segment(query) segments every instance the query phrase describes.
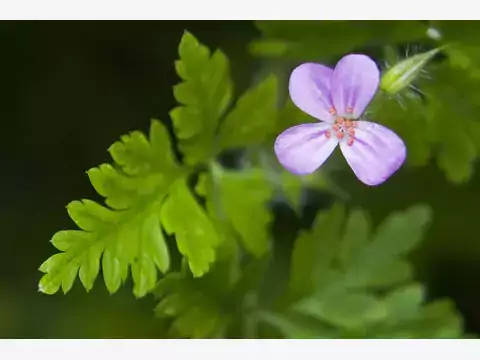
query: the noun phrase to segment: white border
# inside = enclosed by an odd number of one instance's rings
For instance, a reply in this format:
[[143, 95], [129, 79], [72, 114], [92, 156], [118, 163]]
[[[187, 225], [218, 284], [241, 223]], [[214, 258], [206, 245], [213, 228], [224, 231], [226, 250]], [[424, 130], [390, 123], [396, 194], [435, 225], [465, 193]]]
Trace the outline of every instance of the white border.
[[[81, 1], [63, 0], [5, 0], [0, 3], [0, 20], [105, 20], [124, 19], [147, 20], [203, 20], [224, 19], [233, 20], [256, 19], [268, 20], [277, 19], [317, 20], [336, 19], [475, 19], [478, 14], [466, 0], [456, 0], [453, 6], [445, 6], [451, 2], [408, 0], [394, 0], [387, 3], [374, 0], [333, 0], [296, 0], [283, 2], [271, 0], [239, 0], [235, 1], [221, 0], [182, 0], [178, 1], [164, 0], [137, 0], [133, 1], [119, 0], [85, 0]], [[219, 340], [53, 340], [0, 340], [0, 352], [2, 359], [14, 360], [19, 359], [52, 360], [56, 359], [81, 360], [88, 358], [115, 359], [140, 359], [144, 358], [175, 359], [229, 359], [261, 358], [277, 356], [292, 359], [349, 359], [356, 358], [400, 360], [432, 357], [436, 360], [447, 359], [480, 359], [480, 340], [429, 341], [415, 340], [364, 340], [360, 341], [348, 340], [325, 341]]]
[[141, 340], [140, 340], [0, 340], [0, 352], [2, 359], [15, 360], [20, 359], [51, 360], [60, 359], [64, 360], [107, 359], [119, 360], [124, 359], [164, 359], [168, 360], [187, 359], [231, 360], [260, 359], [307, 359], [338, 360], [364, 359], [373, 360], [379, 359], [386, 360], [424, 359], [447, 360], [458, 359], [467, 360], [480, 358], [480, 340]]
[[476, 9], [475, 3], [468, 0], [443, 1], [433, 0], [392, 0], [388, 1], [368, 0], [292, 0], [286, 1], [272, 0], [158, 0], [11, 0], [2, 0], [0, 4], [0, 20], [116, 20], [121, 19], [144, 20], [214, 20], [218, 19], [231, 20], [259, 19], [264, 20], [282, 19], [311, 20], [344, 19], [384, 20], [461, 19], [479, 19], [480, 14]]

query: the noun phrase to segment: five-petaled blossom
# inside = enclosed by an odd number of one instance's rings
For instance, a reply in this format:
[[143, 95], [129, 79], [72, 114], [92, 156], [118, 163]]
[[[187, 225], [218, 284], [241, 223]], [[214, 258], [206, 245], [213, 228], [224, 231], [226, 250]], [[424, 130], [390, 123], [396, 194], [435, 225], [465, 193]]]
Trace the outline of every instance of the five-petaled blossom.
[[400, 168], [406, 158], [406, 148], [404, 142], [391, 130], [373, 122], [358, 120], [376, 92], [379, 84], [380, 72], [374, 61], [364, 55], [350, 54], [340, 60], [334, 69], [315, 63], [305, 63], [294, 69], [291, 75], [289, 85], [290, 96], [295, 105], [304, 112], [322, 121], [304, 124], [291, 127], [278, 136], [274, 148], [280, 163], [292, 173], [300, 175], [312, 173], [322, 165], [331, 154], [338, 144], [347, 162], [359, 180], [368, 185], [373, 186], [381, 184]]

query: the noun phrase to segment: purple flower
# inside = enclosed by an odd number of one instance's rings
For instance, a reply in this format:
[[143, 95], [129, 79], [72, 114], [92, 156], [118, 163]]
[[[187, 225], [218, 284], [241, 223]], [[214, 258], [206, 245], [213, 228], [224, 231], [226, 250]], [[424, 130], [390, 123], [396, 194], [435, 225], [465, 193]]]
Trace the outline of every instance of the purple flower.
[[318, 123], [310, 123], [291, 127], [278, 136], [274, 148], [280, 162], [288, 171], [299, 175], [312, 173], [322, 165], [338, 145], [349, 165], [359, 180], [368, 185], [373, 186], [381, 184], [400, 168], [406, 158], [406, 148], [404, 142], [391, 130], [373, 122], [358, 120], [373, 97], [378, 88], [380, 73], [375, 63], [365, 55], [351, 54], [342, 58], [333, 69], [316, 63], [305, 63], [294, 69], [290, 77], [289, 90], [292, 101], [304, 112], [320, 120]]

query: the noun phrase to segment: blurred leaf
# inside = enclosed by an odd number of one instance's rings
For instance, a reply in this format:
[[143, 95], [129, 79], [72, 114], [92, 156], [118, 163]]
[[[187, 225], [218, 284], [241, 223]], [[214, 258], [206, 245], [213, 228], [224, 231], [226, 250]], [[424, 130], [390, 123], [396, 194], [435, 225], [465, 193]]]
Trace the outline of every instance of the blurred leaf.
[[340, 234], [345, 212], [343, 207], [336, 205], [329, 211], [325, 213], [319, 213], [315, 219], [314, 226], [311, 232], [305, 232], [301, 234], [296, 241], [293, 251], [289, 287], [292, 293], [296, 296], [306, 295], [314, 291], [316, 285], [323, 277], [331, 265], [333, 260], [337, 253], [340, 243]]
[[459, 127], [444, 128], [441, 132], [443, 140], [442, 147], [437, 159], [439, 167], [445, 171], [449, 180], [453, 182], [462, 183], [467, 181], [471, 177], [473, 170], [473, 162], [476, 156], [476, 152], [475, 145], [465, 131]]
[[[425, 90], [428, 95], [428, 120], [431, 124], [430, 129], [435, 130], [436, 139], [438, 143], [438, 149], [437, 162], [440, 168], [445, 171], [447, 179], [456, 183], [463, 183], [469, 180], [474, 170], [473, 165], [478, 154], [479, 140], [476, 136], [474, 127], [478, 122], [476, 115], [480, 109], [479, 97], [480, 93], [480, 81], [469, 78], [460, 72], [449, 68], [444, 64], [436, 69], [434, 82], [424, 85]], [[459, 93], [458, 88], [464, 89]]]
[[480, 67], [478, 64], [480, 57], [480, 50], [478, 46], [478, 37], [476, 35], [478, 31], [478, 24], [474, 21], [434, 21], [432, 25], [439, 32], [441, 36], [439, 41], [446, 45], [444, 50], [448, 57], [449, 62], [452, 67], [464, 71], [464, 76], [469, 76], [478, 80], [480, 79]]
[[308, 115], [302, 111], [289, 99], [288, 99], [285, 104], [283, 108], [279, 114], [278, 127], [277, 132], [279, 133], [284, 131], [293, 126], [298, 125], [305, 123], [318, 122], [318, 120]]
[[480, 50], [477, 45], [469, 45], [462, 43], [457, 43], [449, 43], [445, 50], [448, 55], [451, 67], [459, 69], [465, 70], [466, 74], [476, 79], [480, 79], [480, 68], [478, 65], [478, 61], [480, 58]]
[[375, 328], [370, 329], [369, 337], [377, 338], [385, 338], [442, 339], [462, 338], [463, 326], [460, 315], [451, 302], [444, 300], [438, 300], [429, 304], [422, 305], [424, 300], [420, 298], [421, 294], [419, 289], [414, 289], [416, 285], [412, 285], [410, 288], [406, 288], [391, 296], [387, 301], [391, 308], [391, 318], [384, 324]]
[[283, 168], [279, 170], [278, 178], [279, 176], [280, 188], [281, 192], [288, 202], [291, 207], [300, 215], [302, 214], [302, 207], [305, 201], [304, 194], [305, 189], [322, 191], [328, 193], [339, 196], [341, 198], [344, 194], [339, 193], [337, 188], [334, 187], [325, 172], [315, 172], [311, 174], [299, 176], [292, 173]]
[[304, 339], [308, 339], [329, 338], [333, 339], [338, 338], [339, 334], [335, 328], [310, 318], [296, 314], [280, 315], [269, 312], [261, 312], [258, 316], [261, 320], [277, 328], [285, 338]]
[[[351, 258], [350, 264], [347, 269], [347, 277], [349, 284], [357, 286], [364, 286], [369, 284], [371, 280], [377, 278], [378, 274], [387, 269], [391, 268], [392, 262], [402, 257], [415, 248], [423, 237], [425, 230], [431, 219], [431, 212], [428, 207], [421, 205], [416, 205], [401, 213], [394, 213], [384, 220], [375, 233], [373, 239], [369, 242]], [[397, 271], [401, 270], [400, 266]]]
[[250, 89], [240, 97], [232, 111], [227, 115], [224, 121], [221, 125], [219, 134], [220, 140], [220, 145], [221, 149], [239, 147], [244, 147], [260, 143], [266, 139], [272, 132], [275, 128], [276, 124], [277, 90], [278, 84], [275, 76], [270, 75], [254, 88]]
[[176, 331], [182, 336], [196, 338], [206, 338], [210, 336], [215, 337], [219, 336], [220, 334], [215, 333], [225, 320], [216, 310], [209, 307], [196, 304], [190, 304], [192, 305], [173, 322], [174, 335]]
[[211, 55], [209, 49], [203, 45], [189, 32], [185, 32], [180, 42], [179, 49], [180, 60], [176, 61], [176, 69], [183, 82], [174, 87], [174, 97], [182, 105], [172, 110], [170, 114], [174, 124], [176, 134], [179, 139], [180, 150], [184, 153], [186, 163], [193, 164], [206, 160], [214, 154], [216, 145], [216, 133], [219, 121], [231, 102], [233, 88], [230, 76], [228, 59], [222, 51], [217, 50]]
[[425, 296], [423, 287], [418, 284], [413, 284], [394, 290], [387, 295], [385, 301], [389, 314], [393, 321], [404, 321], [412, 319], [419, 315]]
[[402, 138], [406, 145], [407, 149], [407, 164], [411, 166], [425, 166], [428, 162], [431, 156], [432, 148], [435, 140], [429, 120], [428, 115], [428, 110], [422, 100], [411, 91], [407, 90], [396, 97], [385, 96], [380, 94], [376, 97], [367, 111], [366, 116], [367, 119], [379, 123], [392, 129]]
[[210, 207], [210, 213], [220, 221], [229, 223], [238, 234], [243, 246], [251, 253], [257, 256], [262, 256], [269, 250], [270, 242], [269, 225], [272, 220], [272, 215], [267, 205], [273, 194], [273, 190], [263, 172], [256, 170], [245, 171], [241, 172], [226, 170], [215, 164], [211, 166], [212, 172], [202, 180], [208, 185], [207, 195], [208, 207]]
[[366, 213], [361, 210], [355, 210], [357, 211], [352, 211], [346, 222], [344, 234], [341, 244], [338, 257], [342, 267], [347, 267], [351, 260], [365, 245], [370, 236], [370, 227], [371, 229], [370, 221]]
[[102, 258], [103, 275], [106, 286], [110, 293], [115, 293], [127, 278], [130, 266], [134, 283], [134, 294], [141, 298], [155, 287], [157, 279], [157, 271], [167, 272], [170, 265], [169, 253], [160, 226], [160, 213], [161, 205], [171, 185], [182, 173], [173, 156], [169, 138], [165, 128], [159, 121], [152, 121], [149, 140], [141, 133], [136, 131], [122, 137], [120, 141], [112, 145], [109, 150], [115, 162], [115, 166], [104, 164], [87, 172], [93, 185], [98, 192], [105, 197], [108, 208], [89, 200], [73, 201], [67, 207], [70, 216], [81, 230], [65, 230], [57, 232], [52, 239], [52, 244], [62, 252], [52, 256], [39, 268], [45, 274], [40, 281], [40, 290], [45, 293], [52, 294], [58, 291], [61, 285], [65, 294], [70, 290], [78, 273], [80, 280], [87, 291], [91, 290], [98, 275]]
[[282, 191], [284, 195], [288, 201], [290, 206], [298, 213], [302, 212], [301, 211], [301, 198], [303, 187], [303, 182], [300, 176], [297, 176], [285, 170], [286, 171], [281, 171], [280, 176], [281, 183], [282, 187]]
[[342, 55], [362, 46], [387, 44], [395, 42], [405, 42], [418, 40], [426, 37], [427, 25], [419, 21], [340, 21], [336, 20], [306, 21], [281, 21], [257, 21], [256, 23], [263, 36], [262, 38], [253, 40], [249, 47], [250, 52], [254, 55], [261, 57], [278, 57], [306, 61], [317, 61], [331, 57]]
[[289, 47], [288, 43], [282, 40], [268, 39], [254, 39], [249, 45], [249, 52], [253, 55], [265, 57], [273, 57], [271, 58], [280, 57], [285, 55], [289, 52]]
[[413, 274], [413, 270], [412, 265], [405, 260], [401, 259], [395, 259], [390, 262], [383, 267], [381, 271], [377, 273], [372, 275], [368, 281], [369, 286], [375, 288], [381, 288], [402, 283], [412, 278]]
[[426, 337], [437, 338], [456, 338], [461, 337], [463, 326], [461, 318], [453, 303], [449, 300], [440, 300], [427, 305], [422, 315], [414, 328], [416, 333], [413, 337], [420, 338]]
[[[171, 331], [173, 335], [189, 338], [225, 338], [230, 331], [250, 317], [250, 310], [247, 305], [247, 297], [258, 288], [263, 268], [258, 266], [261, 262], [256, 260], [245, 265], [240, 268], [231, 264], [239, 264], [236, 252], [220, 251], [222, 255], [218, 259], [207, 274], [201, 278], [193, 277], [186, 270], [179, 273], [171, 273], [161, 280], [155, 293], [159, 301], [155, 311], [157, 316], [164, 319], [171, 319]], [[224, 247], [226, 243], [222, 243], [220, 250]]]
[[[292, 338], [319, 337], [330, 337], [329, 333], [324, 333], [322, 329], [331, 327], [342, 338], [378, 338], [388, 333], [393, 337], [413, 337], [420, 333], [428, 337], [451, 335], [457, 338], [461, 334], [458, 314], [451, 308], [443, 312], [444, 320], [440, 325], [442, 331], [435, 331], [440, 319], [436, 315], [429, 315], [435, 303], [425, 305], [425, 293], [422, 286], [411, 282], [412, 274], [411, 267], [405, 258], [408, 252], [414, 249], [422, 237], [431, 217], [430, 209], [422, 205], [413, 206], [405, 211], [392, 214], [380, 224], [372, 236], [370, 232], [370, 223], [366, 214], [358, 209], [351, 212], [344, 224], [343, 208], [338, 205], [327, 212], [319, 213], [313, 229], [310, 233], [301, 233], [296, 241], [292, 257], [290, 291], [294, 293], [293, 300], [285, 311], [261, 317], [264, 321], [275, 327], [284, 334]], [[318, 324], [312, 327], [312, 320], [301, 322], [292, 320], [292, 315], [317, 320]]]
[[383, 320], [387, 314], [387, 310], [385, 304], [383, 303], [372, 294], [365, 292], [352, 292], [342, 288], [340, 291], [326, 291], [314, 297], [310, 297], [300, 301], [294, 308], [299, 312], [313, 316], [328, 323], [333, 326], [349, 330], [354, 329], [358, 329]]

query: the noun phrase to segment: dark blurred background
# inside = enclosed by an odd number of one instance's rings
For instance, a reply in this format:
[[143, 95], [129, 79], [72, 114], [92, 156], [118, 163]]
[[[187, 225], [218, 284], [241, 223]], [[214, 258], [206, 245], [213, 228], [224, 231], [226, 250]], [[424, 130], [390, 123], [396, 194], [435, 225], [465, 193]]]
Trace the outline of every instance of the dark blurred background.
[[[162, 323], [153, 317], [154, 300], [151, 296], [141, 300], [134, 299], [130, 284], [113, 296], [109, 295], [100, 278], [89, 295], [77, 283], [69, 294], [43, 295], [36, 290], [41, 274], [37, 269], [44, 260], [56, 251], [48, 242], [55, 231], [74, 227], [64, 207], [72, 200], [86, 198], [100, 200], [89, 183], [85, 171], [109, 159], [106, 149], [123, 134], [136, 129], [147, 131], [152, 116], [163, 120], [174, 105], [172, 86], [178, 82], [174, 68], [178, 43], [184, 30], [188, 29], [202, 42], [212, 48], [221, 47], [230, 58], [238, 92], [249, 85], [262, 64], [247, 54], [247, 43], [258, 34], [253, 22], [246, 21], [146, 22], [0, 22], [0, 42], [2, 46], [0, 88], [0, 118], [2, 122], [2, 140], [0, 144], [1, 183], [2, 195], [0, 205], [0, 338], [127, 338], [164, 337]], [[435, 210], [435, 224], [427, 240], [414, 257], [420, 278], [427, 282], [431, 297], [450, 296], [466, 318], [467, 331], [480, 333], [479, 278], [480, 241], [476, 227], [479, 217], [478, 204], [480, 200], [479, 175], [461, 187], [449, 184], [434, 165], [407, 173], [403, 172], [386, 186], [368, 192], [351, 178], [338, 180], [352, 191], [351, 202], [367, 208], [378, 221], [391, 211], [422, 201], [430, 203]], [[288, 210], [278, 208], [276, 225], [291, 229], [300, 224]], [[311, 198], [309, 212], [313, 214], [319, 205]]]

